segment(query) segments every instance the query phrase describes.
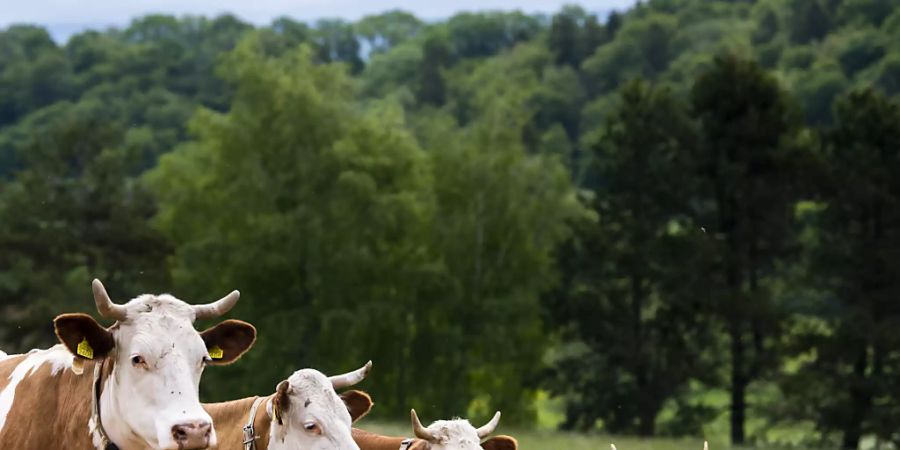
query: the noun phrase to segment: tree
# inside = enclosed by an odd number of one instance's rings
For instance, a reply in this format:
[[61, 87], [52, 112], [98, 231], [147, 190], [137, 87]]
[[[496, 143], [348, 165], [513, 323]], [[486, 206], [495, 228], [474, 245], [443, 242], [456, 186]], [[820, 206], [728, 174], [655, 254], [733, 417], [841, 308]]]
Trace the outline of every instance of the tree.
[[837, 34], [834, 40], [838, 41], [838, 53], [837, 58], [841, 65], [845, 73], [851, 76], [857, 72], [879, 61], [887, 52], [885, 39], [882, 33], [875, 29], [869, 28], [865, 28], [845, 33]]
[[653, 13], [639, 19], [626, 22], [617, 33], [613, 41], [601, 47], [582, 64], [582, 69], [594, 89], [600, 92], [611, 91], [622, 83], [631, 78], [637, 76], [653, 80], [666, 69], [673, 56], [673, 40], [678, 26], [672, 15]]
[[518, 12], [501, 12], [473, 13], [465, 12], [454, 15], [443, 26], [446, 31], [448, 40], [455, 56], [459, 58], [476, 58], [493, 56], [522, 42], [530, 41], [540, 33], [543, 29], [540, 19], [535, 16], [531, 16]]
[[560, 12], [553, 16], [549, 32], [548, 46], [557, 55], [557, 63], [578, 67], [583, 60], [591, 56], [597, 48], [607, 40], [607, 31], [600, 25], [596, 16], [587, 14], [583, 8], [575, 6], [565, 6]]
[[576, 66], [579, 64], [578, 45], [579, 25], [575, 16], [568, 11], [564, 11], [553, 16], [549, 36], [549, 48], [556, 53], [557, 63]]
[[398, 10], [394, 10], [385, 13], [365, 17], [355, 24], [356, 31], [367, 42], [370, 53], [375, 54], [384, 53], [414, 37], [424, 28], [425, 24], [410, 13]]
[[806, 120], [807, 124], [820, 126], [832, 123], [832, 112], [830, 106], [838, 96], [846, 90], [848, 83], [847, 79], [841, 71], [834, 69], [830, 70], [822, 69], [821, 70], [805, 72], [803, 77], [798, 81], [795, 94], [803, 101]]
[[364, 68], [359, 41], [355, 31], [353, 25], [340, 20], [318, 20], [313, 31], [313, 38], [317, 51], [318, 60], [325, 63], [334, 62], [341, 62], [348, 65], [352, 73], [358, 73]]
[[801, 156], [793, 144], [800, 127], [799, 117], [789, 98], [772, 76], [765, 73], [757, 64], [732, 56], [716, 57], [714, 65], [699, 76], [692, 90], [693, 112], [701, 124], [702, 142], [697, 158], [703, 185], [698, 218], [715, 240], [715, 276], [712, 281], [730, 344], [731, 437], [734, 445], [745, 442], [746, 392], [749, 384], [763, 375], [774, 362], [774, 343], [777, 339], [781, 316], [766, 287], [766, 279], [776, 261], [785, 256], [790, 243], [792, 209], [797, 197], [794, 168]]
[[129, 132], [106, 106], [97, 102], [84, 102], [76, 105], [60, 104], [52, 107], [18, 144], [21, 167], [0, 191], [0, 266], [4, 267], [0, 285], [3, 298], [3, 333], [0, 338], [13, 349], [43, 346], [55, 341], [47, 332], [51, 317], [63, 311], [89, 310], [89, 287], [91, 278], [99, 277], [124, 294], [151, 288], [161, 290], [168, 284], [164, 266], [169, 247], [164, 239], [148, 225], [148, 221], [155, 211], [154, 199], [134, 179], [142, 171], [143, 155], [138, 132]]
[[807, 324], [793, 339], [793, 349], [799, 354], [812, 355], [785, 384], [792, 401], [807, 406], [793, 408], [794, 417], [814, 417], [819, 429], [825, 434], [836, 431], [841, 434], [840, 449], [856, 450], [863, 435], [873, 434], [882, 440], [897, 443], [898, 416], [895, 408], [886, 406], [895, 395], [900, 367], [897, 363], [899, 337], [896, 331], [900, 318], [895, 299], [900, 289], [895, 261], [900, 250], [900, 217], [896, 212], [900, 203], [900, 186], [895, 175], [900, 158], [900, 104], [870, 89], [851, 91], [835, 103], [835, 126], [826, 133], [827, 148], [825, 154], [828, 176], [822, 184], [822, 207], [815, 216], [816, 237], [807, 247], [811, 276], [809, 282], [817, 287], [821, 297], [815, 308], [800, 316], [801, 323]]
[[[709, 347], [715, 338], [714, 328], [709, 326], [710, 306], [702, 291], [703, 242], [699, 228], [692, 224], [689, 211], [693, 188], [691, 149], [697, 144], [696, 128], [683, 107], [666, 89], [654, 89], [638, 80], [621, 88], [619, 105], [605, 122], [601, 141], [593, 148], [592, 162], [602, 185], [591, 203], [600, 222], [581, 227], [564, 288], [551, 303], [551, 310], [564, 333], [569, 351], [559, 358], [551, 389], [567, 398], [566, 428], [590, 429], [599, 418], [611, 433], [636, 433], [646, 437], [655, 434], [657, 418], [664, 404], [685, 389], [690, 380], [710, 380], [716, 371]], [[617, 320], [597, 320], [615, 316]]]
[[820, 40], [829, 32], [832, 19], [825, 5], [822, 4], [822, 0], [792, 0], [789, 27], [791, 39], [794, 43], [803, 44]]
[[852, 24], [857, 25], [864, 24], [879, 27], [890, 16], [891, 12], [895, 10], [896, 4], [890, 0], [843, 0], [837, 10], [837, 20], [842, 24]]
[[429, 297], [427, 287], [434, 270], [424, 241], [433, 208], [427, 163], [421, 150], [404, 130], [402, 114], [390, 106], [363, 115], [353, 107], [350, 79], [342, 66], [314, 64], [309, 47], [298, 48], [273, 58], [266, 55], [258, 36], [251, 36], [224, 60], [222, 68], [237, 91], [228, 113], [201, 110], [191, 122], [193, 140], [165, 157], [147, 180], [162, 201], [157, 223], [176, 246], [172, 277], [183, 292], [196, 293], [240, 287], [248, 301], [238, 306], [242, 316], [258, 325], [261, 346], [248, 363], [213, 381], [215, 395], [262, 392], [298, 367], [314, 366], [331, 373], [373, 358], [384, 370], [372, 390], [389, 413], [404, 409], [410, 396], [434, 397], [439, 386], [414, 385], [421, 355], [408, 353], [417, 335], [429, 331], [418, 326], [415, 312]]
[[71, 81], [69, 64], [64, 55], [44, 29], [30, 26], [19, 25], [0, 32], [0, 127], [14, 123], [31, 111], [71, 97]]
[[[434, 366], [427, 379], [441, 387], [443, 398], [433, 406], [448, 411], [460, 411], [473, 397], [510, 413], [509, 420], [527, 423], [535, 421], [533, 402], [538, 387], [534, 369], [539, 366], [548, 342], [542, 332], [539, 296], [553, 285], [556, 277], [555, 251], [570, 234], [571, 224], [587, 213], [580, 205], [561, 157], [558, 153], [533, 154], [528, 151], [522, 135], [530, 117], [527, 80], [517, 79], [483, 84], [475, 97], [474, 118], [463, 128], [443, 114], [423, 119], [422, 141], [433, 158], [437, 207], [431, 244], [448, 272], [448, 284], [431, 308], [432, 340], [420, 343], [435, 353], [448, 355], [451, 371]], [[486, 418], [492, 410], [481, 407], [474, 411]], [[483, 73], [471, 74], [476, 80]]]
[[422, 104], [439, 106], [445, 102], [445, 83], [443, 71], [451, 62], [452, 52], [447, 37], [440, 33], [431, 33], [425, 39], [422, 51], [422, 57], [419, 64], [418, 77], [416, 88], [416, 96]]

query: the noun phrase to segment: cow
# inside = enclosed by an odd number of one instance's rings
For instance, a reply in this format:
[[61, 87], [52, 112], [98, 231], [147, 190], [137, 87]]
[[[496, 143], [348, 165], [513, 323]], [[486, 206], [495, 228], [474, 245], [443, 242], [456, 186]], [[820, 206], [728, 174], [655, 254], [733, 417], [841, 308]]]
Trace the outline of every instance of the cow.
[[192, 306], [168, 294], [139, 296], [122, 305], [113, 303], [100, 280], [92, 282], [94, 300], [100, 316], [117, 321], [106, 329], [87, 314], [61, 314], [54, 319], [54, 328], [60, 343], [52, 348], [4, 357], [0, 362], [0, 447], [21, 450], [65, 449], [70, 450], [196, 450], [215, 446], [217, 439], [210, 416], [202, 409], [198, 396], [199, 379], [205, 366], [228, 364], [240, 358], [254, 343], [257, 331], [251, 324], [229, 319], [200, 333], [192, 327], [195, 320], [216, 318], [230, 310], [240, 298], [236, 290], [214, 303]]
[[348, 373], [329, 377], [314, 369], [300, 369], [276, 386], [275, 393], [264, 397], [252, 397], [228, 402], [205, 404], [204, 407], [213, 419], [219, 437], [218, 450], [359, 450], [351, 435], [351, 423], [368, 413], [372, 406], [371, 398], [361, 391], [348, 391], [339, 396], [336, 391], [356, 384], [367, 376], [373, 364], [369, 361], [364, 367]]
[[[709, 450], [708, 443], [708, 441], [704, 441], [703, 448], [703, 450]], [[611, 450], [617, 450], [617, 448], [614, 444], [610, 444], [610, 446]]]
[[466, 420], [462, 419], [436, 421], [427, 427], [423, 427], [414, 409], [410, 413], [414, 434], [417, 439], [382, 436], [355, 428], [353, 430], [353, 437], [361, 450], [473, 450], [479, 448], [486, 450], [518, 450], [518, 443], [514, 438], [507, 436], [498, 436], [482, 441], [497, 427], [501, 414], [498, 410], [489, 423], [477, 429]]

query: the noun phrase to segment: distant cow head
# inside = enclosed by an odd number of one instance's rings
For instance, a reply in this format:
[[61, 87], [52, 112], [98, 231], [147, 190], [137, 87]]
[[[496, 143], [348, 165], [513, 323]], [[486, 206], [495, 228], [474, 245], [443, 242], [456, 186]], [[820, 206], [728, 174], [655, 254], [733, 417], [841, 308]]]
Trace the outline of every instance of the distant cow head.
[[427, 445], [422, 446], [422, 450], [472, 450], [480, 448], [487, 450], [514, 450], [518, 449], [516, 440], [508, 436], [498, 436], [482, 442], [486, 437], [492, 433], [499, 423], [501, 413], [497, 411], [491, 421], [480, 428], [476, 428], [466, 420], [462, 419], [436, 421], [426, 428], [422, 425], [415, 411], [411, 409], [411, 418], [415, 436], [427, 442]]
[[329, 377], [314, 369], [303, 369], [296, 372], [286, 380], [279, 383], [272, 401], [268, 407], [272, 423], [270, 430], [269, 450], [358, 450], [359, 448], [352, 438], [351, 429], [352, 422], [366, 414], [373, 405], [369, 396], [359, 391], [350, 391], [339, 396], [336, 390], [351, 386], [363, 380], [370, 370], [372, 365], [371, 361], [361, 368], [345, 374]]
[[101, 422], [110, 439], [121, 448], [181, 449], [201, 449], [217, 445], [211, 418], [202, 408], [197, 395], [201, 373], [206, 365], [228, 364], [236, 360], [253, 345], [256, 335], [254, 327], [244, 322], [229, 319], [201, 333], [194, 329], [193, 322], [197, 319], [215, 318], [229, 311], [240, 297], [237, 291], [211, 304], [192, 306], [170, 295], [141, 295], [122, 305], [113, 303], [99, 280], [93, 280], [93, 293], [98, 310], [103, 317], [116, 320], [116, 324], [105, 329], [87, 314], [62, 314], [53, 321], [58, 338], [76, 357], [74, 368], [80, 367], [83, 361], [90, 360], [103, 363], [105, 369], [99, 406]]

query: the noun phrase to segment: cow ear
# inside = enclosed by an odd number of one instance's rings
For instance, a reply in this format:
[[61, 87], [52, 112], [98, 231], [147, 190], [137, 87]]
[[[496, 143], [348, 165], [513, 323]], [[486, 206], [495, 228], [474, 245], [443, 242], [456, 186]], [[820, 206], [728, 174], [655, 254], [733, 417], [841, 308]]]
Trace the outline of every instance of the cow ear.
[[518, 445], [516, 439], [509, 436], [497, 436], [489, 439], [481, 444], [481, 445], [484, 450], [518, 450]]
[[200, 333], [205, 343], [213, 365], [227, 365], [237, 360], [252, 347], [256, 338], [256, 329], [250, 324], [242, 321], [229, 319]]
[[340, 396], [346, 405], [351, 418], [354, 423], [368, 414], [371, 410], [373, 406], [373, 402], [370, 396], [364, 392], [356, 390], [350, 390], [340, 394]]
[[64, 344], [69, 351], [78, 358], [92, 360], [106, 357], [115, 346], [115, 342], [112, 333], [104, 328], [89, 315], [80, 313], [58, 315], [54, 320], [54, 328], [59, 341]]
[[270, 412], [273, 419], [277, 421], [279, 425], [283, 425], [283, 415], [289, 411], [291, 406], [290, 401], [290, 396], [291, 388], [289, 380], [284, 380], [277, 385], [275, 394], [273, 397], [270, 408], [271, 408]]

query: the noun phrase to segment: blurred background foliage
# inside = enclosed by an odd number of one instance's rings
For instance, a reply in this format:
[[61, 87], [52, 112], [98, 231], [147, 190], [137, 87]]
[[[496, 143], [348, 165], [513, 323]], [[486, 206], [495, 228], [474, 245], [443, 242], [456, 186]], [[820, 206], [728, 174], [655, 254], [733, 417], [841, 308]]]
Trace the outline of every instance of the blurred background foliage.
[[305, 23], [283, 17], [259, 28], [228, 14], [214, 18], [153, 15], [137, 18], [127, 28], [82, 32], [59, 44], [41, 27], [15, 24], [0, 32], [0, 343], [7, 352], [52, 345], [51, 317], [61, 312], [92, 311], [88, 283], [99, 276], [119, 302], [143, 292], [171, 292], [190, 302], [207, 301], [239, 288], [243, 299], [231, 315], [255, 323], [260, 333], [256, 348], [235, 366], [208, 370], [201, 390], [208, 401], [271, 392], [277, 382], [302, 366], [344, 372], [372, 359], [376, 369], [365, 387], [375, 397], [377, 417], [399, 419], [413, 406], [434, 418], [461, 415], [480, 421], [499, 408], [507, 422], [646, 436], [723, 435], [736, 444], [818, 445], [826, 448], [900, 445], [900, 301], [900, 5], [890, 0], [651, 0], [604, 16], [574, 4], [550, 15], [497, 12], [462, 13], [433, 23], [396, 10], [350, 22], [336, 19]]

